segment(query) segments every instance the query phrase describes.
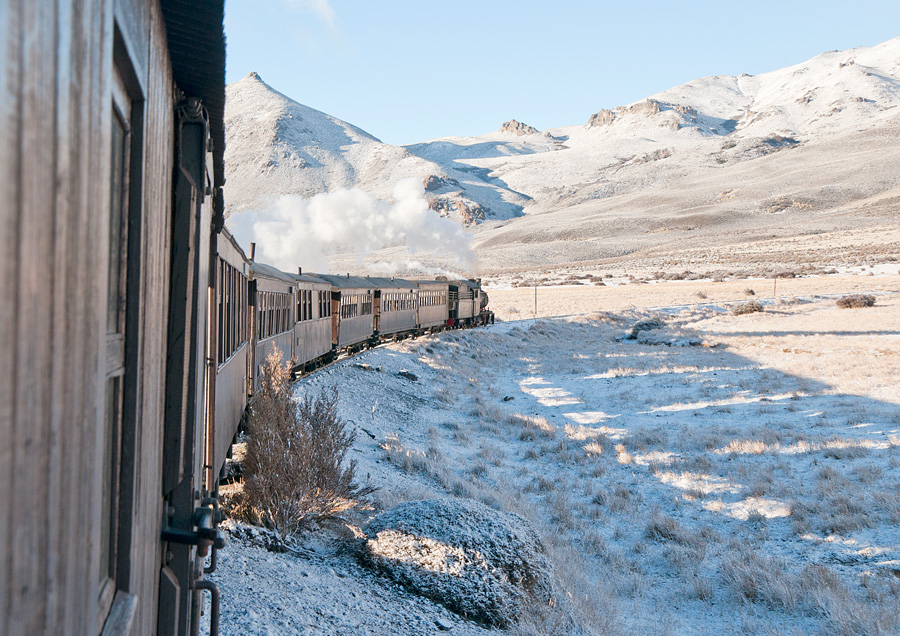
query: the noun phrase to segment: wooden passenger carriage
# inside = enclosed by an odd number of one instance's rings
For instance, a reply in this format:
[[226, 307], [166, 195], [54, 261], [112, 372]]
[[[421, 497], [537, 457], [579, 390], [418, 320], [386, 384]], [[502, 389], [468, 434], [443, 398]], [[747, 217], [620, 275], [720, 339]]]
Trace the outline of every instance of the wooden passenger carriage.
[[[223, 0], [101, 0], [97, 2], [6, 0], [0, 8], [0, 200], [0, 293], [5, 300], [0, 336], [8, 370], [0, 379], [0, 462], [8, 471], [0, 486], [0, 636], [195, 635], [205, 619], [215, 631], [218, 592], [203, 575], [213, 570], [222, 539], [215, 529], [217, 477], [268, 347], [279, 346], [287, 360], [373, 343], [375, 287], [363, 279], [346, 277], [296, 278], [249, 260], [223, 226], [224, 80]], [[202, 595], [211, 597], [211, 613], [200, 617]]]
[[364, 278], [352, 276], [344, 276], [325, 274], [314, 274], [319, 278], [332, 285], [332, 343], [336, 351], [348, 349], [357, 349], [372, 343], [374, 335], [374, 296], [376, 288]]
[[293, 277], [271, 266], [253, 261], [250, 266], [251, 341], [255, 345], [251, 353], [250, 367], [252, 392], [256, 393], [259, 387], [261, 368], [270, 352], [274, 347], [281, 352], [283, 361], [288, 363], [294, 359], [294, 328], [297, 308], [295, 295], [296, 287]]
[[215, 368], [209, 353], [217, 336], [207, 314], [215, 298], [215, 245], [222, 222], [224, 73], [223, 0], [108, 0], [103, 2], [8, 0], [0, 10], [0, 235], [0, 292], [5, 300], [0, 339], [8, 370], [0, 382], [0, 463], [8, 469], [0, 484], [0, 634], [12, 636], [119, 634], [189, 635], [199, 628], [199, 596], [217, 592], [204, 578], [200, 555], [221, 542], [213, 529], [213, 492], [204, 477], [214, 460], [205, 443], [214, 421], [208, 409]]
[[449, 315], [448, 303], [449, 285], [447, 281], [437, 281], [417, 280], [413, 281], [418, 288], [418, 295], [417, 322], [420, 330], [434, 330], [445, 327], [448, 321]]
[[[246, 408], [250, 391], [249, 364], [251, 353], [251, 315], [248, 310], [250, 265], [249, 259], [227, 229], [223, 229], [217, 242], [216, 293], [215, 317], [217, 326], [216, 359], [217, 364], [214, 385], [211, 391], [215, 398], [210, 451], [212, 458], [208, 463], [211, 471], [221, 469]], [[215, 475], [209, 474], [208, 479], [214, 479]]]
[[295, 356], [294, 365], [298, 372], [309, 371], [332, 353], [332, 321], [331, 284], [317, 277], [300, 274], [290, 276], [297, 285], [297, 318], [294, 327], [294, 348]]
[[396, 278], [365, 277], [367, 281], [376, 287], [374, 305], [374, 328], [376, 335], [380, 338], [399, 338], [416, 332], [418, 328], [417, 320], [418, 288], [412, 281]]

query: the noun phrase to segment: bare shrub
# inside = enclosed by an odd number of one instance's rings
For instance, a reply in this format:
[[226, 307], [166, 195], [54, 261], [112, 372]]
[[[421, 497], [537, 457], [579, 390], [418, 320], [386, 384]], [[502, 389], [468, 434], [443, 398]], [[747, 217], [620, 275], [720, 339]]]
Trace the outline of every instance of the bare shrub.
[[764, 311], [763, 305], [758, 300], [750, 300], [750, 301], [735, 304], [730, 307], [730, 311], [733, 316], [742, 315]]
[[697, 535], [687, 530], [675, 519], [664, 515], [660, 513], [654, 513], [648, 523], [645, 529], [645, 537], [658, 542], [673, 542], [683, 546], [696, 546], [702, 543]]
[[298, 403], [292, 400], [290, 386], [290, 365], [283, 363], [280, 351], [273, 348], [262, 368], [261, 389], [253, 401], [249, 421], [250, 436], [245, 463], [246, 480], [241, 509], [246, 520], [271, 527], [287, 538], [295, 534], [312, 521], [332, 516], [367, 505], [367, 497], [373, 490], [354, 483], [355, 462], [344, 463], [345, 457], [354, 442], [355, 434], [337, 412], [338, 395], [336, 389], [306, 397]]
[[840, 308], [844, 309], [849, 308], [862, 308], [874, 306], [875, 302], [875, 296], [864, 294], [851, 294], [840, 298], [836, 301], [836, 305]]
[[665, 327], [665, 322], [657, 318], [638, 321], [633, 327], [630, 333], [625, 338], [631, 340], [635, 340], [640, 332], [663, 328]]

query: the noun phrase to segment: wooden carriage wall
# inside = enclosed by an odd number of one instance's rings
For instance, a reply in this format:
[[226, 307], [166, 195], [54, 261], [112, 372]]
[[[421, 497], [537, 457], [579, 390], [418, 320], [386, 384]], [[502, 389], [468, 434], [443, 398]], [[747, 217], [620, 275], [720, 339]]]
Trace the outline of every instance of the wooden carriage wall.
[[[163, 532], [189, 532], [199, 483], [197, 441], [202, 438], [207, 334], [205, 320], [210, 250], [221, 222], [224, 80], [223, 0], [4, 0], [0, 5], [0, 285], [4, 308], [0, 336], [5, 368], [0, 375], [0, 625], [1, 635], [191, 634], [197, 627], [194, 580], [196, 548], [163, 542]], [[191, 131], [175, 113], [186, 97], [194, 97], [192, 125]], [[193, 173], [183, 167], [193, 151]]]

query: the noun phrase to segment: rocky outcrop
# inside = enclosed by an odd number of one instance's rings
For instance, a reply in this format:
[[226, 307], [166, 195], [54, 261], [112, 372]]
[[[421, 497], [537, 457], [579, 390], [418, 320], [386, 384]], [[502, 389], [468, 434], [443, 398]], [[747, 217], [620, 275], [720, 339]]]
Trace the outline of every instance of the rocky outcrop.
[[630, 114], [648, 116], [656, 114], [666, 110], [674, 111], [685, 117], [695, 117], [697, 113], [696, 109], [686, 105], [665, 103], [654, 99], [648, 99], [628, 106], [601, 110], [590, 117], [587, 126], [592, 127], [611, 125], [619, 116]]
[[487, 214], [489, 213], [489, 209], [482, 205], [473, 201], [464, 199], [460, 199], [455, 204], [456, 210], [463, 222], [468, 225], [482, 222]]
[[668, 106], [670, 106], [672, 110], [687, 116], [697, 116], [697, 110], [692, 107], [686, 105], [678, 104], [672, 104]]
[[429, 208], [442, 216], [458, 215], [459, 219], [466, 225], [481, 223], [490, 212], [489, 208], [468, 199], [457, 196], [441, 196], [429, 198]]
[[459, 188], [459, 183], [457, 180], [450, 177], [444, 177], [432, 174], [427, 177], [423, 180], [423, 184], [427, 192], [435, 192], [447, 188], [454, 187]]
[[612, 110], [602, 109], [590, 117], [588, 123], [588, 127], [593, 127], [609, 125], [616, 119], [616, 113]]
[[662, 111], [662, 103], [653, 99], [647, 99], [642, 102], [639, 102], [623, 108], [623, 112], [629, 114], [651, 115], [659, 113]]
[[539, 131], [532, 126], [519, 122], [515, 118], [501, 125], [500, 132], [514, 134], [518, 136], [537, 134]]

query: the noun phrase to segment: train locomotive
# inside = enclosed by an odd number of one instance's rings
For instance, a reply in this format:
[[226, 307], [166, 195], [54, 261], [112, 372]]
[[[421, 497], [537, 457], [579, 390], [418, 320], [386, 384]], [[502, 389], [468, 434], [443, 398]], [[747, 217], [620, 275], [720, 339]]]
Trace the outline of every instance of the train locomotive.
[[[207, 578], [225, 539], [217, 529], [219, 473], [259, 380], [259, 367], [270, 349], [277, 346], [299, 374], [380, 342], [489, 320], [487, 300], [477, 281], [414, 281], [280, 272], [249, 257], [224, 226], [224, 124], [225, 78], [224, 0], [104, 0], [100, 2], [9, 0], [0, 11], [0, 201], [0, 291], [5, 300], [0, 339], [9, 370], [0, 379], [0, 463], [8, 472], [0, 484], [0, 636], [194, 636], [204, 621], [217, 634], [219, 590]], [[200, 613], [206, 597], [211, 611]]]

